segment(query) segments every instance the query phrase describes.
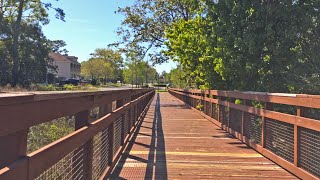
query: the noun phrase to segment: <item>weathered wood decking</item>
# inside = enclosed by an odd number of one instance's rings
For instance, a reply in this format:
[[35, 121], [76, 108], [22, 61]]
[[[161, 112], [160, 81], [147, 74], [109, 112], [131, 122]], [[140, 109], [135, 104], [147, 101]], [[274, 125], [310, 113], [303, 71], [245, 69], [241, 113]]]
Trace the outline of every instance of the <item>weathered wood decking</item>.
[[296, 177], [283, 169], [219, 128], [209, 121], [191, 109], [184, 105], [184, 103], [167, 93], [161, 93], [156, 95], [150, 108], [144, 120], [137, 126], [137, 130], [131, 139], [123, 155], [110, 176], [111, 179], [296, 179]]

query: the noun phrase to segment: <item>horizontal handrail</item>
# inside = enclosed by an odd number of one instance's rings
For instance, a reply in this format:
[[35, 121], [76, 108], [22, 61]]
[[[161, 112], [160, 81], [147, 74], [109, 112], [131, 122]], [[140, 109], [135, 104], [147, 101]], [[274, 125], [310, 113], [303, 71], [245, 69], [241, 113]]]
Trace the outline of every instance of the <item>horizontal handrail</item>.
[[88, 109], [122, 99], [130, 98], [145, 92], [148, 90], [142, 89], [137, 90], [129, 89], [126, 90], [87, 92], [65, 92], [43, 93], [26, 94], [14, 96], [10, 94], [0, 97], [0, 112], [1, 116], [0, 121], [0, 136], [13, 133], [23, 129], [61, 117], [73, 114]]
[[170, 89], [179, 92], [202, 95], [209, 95], [223, 97], [234, 98], [259, 101], [271, 103], [283, 104], [297, 106], [312, 108], [320, 108], [320, 95], [298, 94], [278, 93], [256, 92], [249, 92], [233, 91], [229, 91], [207, 90], [194, 90], [178, 89], [172, 88]]
[[[207, 91], [195, 90], [187, 90], [170, 88], [169, 93], [183, 101], [205, 117], [212, 120], [213, 123], [225, 130], [273, 161], [299, 177], [305, 179], [315, 179], [319, 178], [320, 168], [315, 162], [320, 162], [320, 154], [319, 150], [320, 144], [320, 120], [304, 117], [306, 113], [307, 108], [320, 108], [320, 105], [316, 103], [320, 96], [308, 95], [273, 93], [222, 91], [211, 90]], [[274, 111], [272, 108], [272, 103], [289, 105], [297, 107], [295, 115]], [[265, 102], [267, 104], [262, 108], [254, 107], [246, 102], [246, 100], [253, 100]], [[245, 101], [241, 104], [236, 104], [234, 99], [240, 99]]]
[[[81, 154], [82, 161], [78, 163], [82, 164], [82, 171], [73, 173], [78, 173], [86, 179], [92, 179], [95, 169], [92, 168], [93, 158], [93, 151], [110, 152], [107, 154], [102, 154], [107, 157], [100, 157], [108, 160], [108, 162], [98, 162], [103, 169], [98, 176], [102, 178], [107, 175], [108, 170], [114, 162], [119, 154], [121, 149], [128, 138], [135, 125], [142, 117], [150, 103], [155, 93], [154, 89], [143, 89], [131, 90], [126, 90], [100, 92], [52, 93], [43, 93], [29, 95], [25, 95], [16, 97], [12, 95], [2, 96], [8, 104], [2, 103], [0, 106], [0, 111], [10, 110], [13, 113], [17, 106], [26, 108], [31, 111], [27, 116], [28, 120], [37, 117], [41, 117], [43, 119], [29, 123], [24, 119], [21, 120], [24, 125], [7, 126], [4, 124], [8, 121], [12, 121], [19, 116], [6, 116], [6, 122], [2, 118], [0, 122], [10, 130], [6, 130], [0, 127], [0, 140], [6, 141], [6, 137], [19, 136], [19, 129], [28, 128], [34, 125], [52, 120], [52, 118], [77, 113], [80, 118], [75, 120], [81, 121], [86, 120], [86, 123], [70, 134], [38, 150], [27, 155], [21, 156], [16, 155], [14, 161], [8, 161], [6, 166], [0, 169], [0, 179], [34, 179], [40, 176], [47, 170], [53, 167], [71, 153], [75, 156], [79, 153], [79, 148], [82, 149]], [[88, 113], [83, 113], [94, 107], [98, 106], [103, 107], [107, 104], [110, 106], [113, 101], [117, 101], [117, 110], [107, 112], [95, 121], [91, 122], [88, 121]], [[108, 131], [109, 135], [101, 135], [101, 138], [107, 137], [102, 145], [105, 149], [101, 147], [94, 147], [94, 139], [100, 132]], [[43, 113], [39, 113], [42, 115], [33, 115], [39, 111], [33, 108], [48, 104], [45, 108], [51, 107], [51, 111], [47, 110], [48, 116]], [[71, 157], [69, 168], [79, 168], [74, 161], [78, 160], [80, 157]], [[65, 100], [72, 100], [79, 107], [67, 108], [68, 103]], [[114, 141], [121, 139], [119, 145]], [[62, 170], [59, 170], [56, 174], [62, 174]], [[10, 150], [5, 152], [10, 155]], [[23, 103], [18, 101], [20, 97]], [[116, 127], [120, 123], [121, 128]], [[19, 110], [15, 112], [19, 114]], [[25, 141], [22, 146], [26, 144]], [[21, 150], [25, 150], [25, 147]]]

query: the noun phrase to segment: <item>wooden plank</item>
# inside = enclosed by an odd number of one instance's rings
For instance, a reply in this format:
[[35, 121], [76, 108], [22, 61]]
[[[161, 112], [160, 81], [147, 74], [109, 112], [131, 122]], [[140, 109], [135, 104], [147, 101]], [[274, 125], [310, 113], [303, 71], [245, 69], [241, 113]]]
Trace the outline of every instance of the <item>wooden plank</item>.
[[28, 175], [28, 170], [29, 165], [28, 158], [25, 158], [27, 157], [21, 159], [11, 164], [11, 165], [4, 168], [0, 169], [0, 179], [3, 180], [14, 180], [27, 179]]
[[27, 140], [29, 129], [24, 129], [26, 130], [22, 130], [15, 133], [4, 136], [0, 136], [0, 169], [4, 167], [9, 165], [18, 159], [26, 156], [27, 148]]
[[[93, 137], [92, 137], [87, 141], [86, 141], [84, 145], [80, 146], [77, 150], [74, 151], [74, 154], [79, 154], [75, 156], [74, 155], [73, 159], [77, 159], [81, 158], [80, 162], [82, 163], [83, 171], [80, 173], [82, 173], [82, 177], [85, 179], [91, 180], [92, 178], [92, 170], [93, 150]], [[80, 112], [75, 115], [75, 130], [77, 130], [87, 126], [90, 126], [89, 119], [90, 121], [90, 110], [87, 110]], [[76, 176], [79, 174], [76, 174], [81, 172], [79, 172], [76, 172], [72, 173]], [[77, 164], [73, 164], [73, 166], [79, 166]], [[78, 152], [82, 152], [83, 156], [80, 156], [82, 155]], [[71, 169], [76, 170], [76, 168], [74, 167]]]
[[[94, 92], [78, 92], [58, 93], [36, 94], [32, 95], [33, 100], [31, 101], [29, 97], [28, 100], [21, 99], [21, 101], [16, 101], [16, 104], [12, 104], [4, 106], [0, 106], [0, 112], [1, 116], [0, 123], [0, 136], [2, 136], [16, 132], [22, 130], [27, 129], [32, 126], [42, 123], [50, 121], [54, 119], [58, 118], [79, 112], [85, 110], [90, 109], [96, 106], [102, 105], [109, 101], [117, 100], [125, 95], [125, 97], [132, 95], [131, 90], [121, 90], [119, 94], [118, 91]], [[133, 90], [133, 94], [150, 92], [152, 90]]]
[[219, 96], [225, 97], [229, 97], [243, 99], [260, 101], [272, 103], [284, 104], [288, 105], [299, 106], [314, 108], [320, 108], [320, 96], [318, 95], [295, 94], [281, 93], [277, 93], [255, 92], [251, 92], [229, 91], [219, 91], [213, 90], [207, 91], [193, 90], [185, 91], [176, 89], [172, 89], [172, 91], [183, 93], [183, 92], [204, 93]]
[[107, 178], [114, 179], [120, 178], [127, 179], [227, 179], [231, 178], [238, 179], [274, 179], [279, 178], [298, 179], [266, 158], [256, 152], [223, 131], [209, 121], [204, 121], [202, 116], [208, 116], [199, 111], [195, 111], [167, 93], [159, 93], [160, 99], [160, 105], [155, 98], [141, 125], [138, 125], [136, 134], [129, 143], [118, 163]]
[[[119, 116], [129, 109], [133, 107], [138, 103], [145, 99], [148, 96], [154, 93], [154, 90], [144, 90], [145, 94], [138, 98], [130, 102], [119, 108], [114, 112], [110, 114], [104, 116], [92, 123], [88, 123], [88, 118], [89, 112], [88, 110], [80, 112], [76, 114], [76, 131], [44, 147], [26, 156], [25, 153], [22, 153], [25, 157], [21, 157], [24, 165], [20, 165], [21, 163], [16, 164], [16, 162], [0, 170], [0, 179], [8, 177], [24, 177], [15, 179], [27, 179], [25, 178], [33, 179], [40, 175], [44, 171], [50, 167], [68, 154], [84, 144], [88, 145], [86, 154], [90, 154], [86, 158], [85, 162], [87, 162], [86, 164], [89, 174], [84, 175], [89, 178], [92, 171], [89, 165], [91, 160], [90, 155], [93, 152], [87, 152], [92, 150], [92, 143], [85, 143], [91, 141], [92, 141], [92, 137], [103, 130], [110, 126]], [[25, 152], [26, 146], [26, 139], [24, 139], [22, 143], [17, 140], [12, 141], [12, 142], [24, 147], [19, 147], [19, 152]], [[65, 104], [61, 103], [66, 99], [62, 99], [62, 101], [49, 100], [51, 101], [60, 102], [55, 105], [64, 107]], [[39, 106], [44, 101], [38, 101], [36, 104]], [[89, 97], [83, 97], [79, 99], [85, 100]], [[27, 134], [24, 130], [23, 132], [23, 138]], [[11, 137], [19, 137], [16, 133]], [[18, 159], [20, 157], [15, 157], [11, 159], [14, 160]], [[81, 108], [88, 107], [92, 107], [90, 106], [84, 106]], [[6, 138], [7, 142], [11, 138]], [[90, 99], [93, 99], [91, 95]], [[80, 98], [76, 98], [76, 100]], [[93, 101], [89, 102], [92, 103]]]
[[[291, 124], [310, 129], [318, 131], [320, 131], [320, 121], [304, 117], [300, 117], [295, 115], [291, 115], [274, 111], [257, 108], [247, 106], [243, 105], [240, 105], [225, 101], [219, 100], [214, 101], [212, 102], [216, 102], [220, 105], [226, 106], [256, 115], [272, 119], [272, 120], [276, 120], [287, 123]], [[192, 98], [200, 99], [197, 97], [192, 96]]]
[[[294, 174], [303, 179], [316, 179], [318, 178], [308, 172], [298, 167], [297, 168], [298, 157], [297, 134], [298, 126], [296, 122], [294, 122], [295, 126], [295, 135], [294, 139], [295, 143], [294, 147], [295, 151], [295, 163], [293, 163], [293, 164], [264, 148], [264, 138], [262, 138], [262, 146], [260, 146], [243, 137], [245, 143], [259, 152], [270, 159], [289, 171]], [[272, 111], [266, 110], [261, 110], [261, 111], [259, 115], [262, 115], [263, 118], [265, 115], [270, 117], [270, 113], [274, 115], [275, 114], [273, 117], [281, 116], [283, 114], [280, 115]], [[299, 117], [301, 114], [301, 110], [297, 109], [297, 116], [291, 116], [290, 114], [290, 117], [306, 119], [308, 118]], [[230, 103], [223, 102], [224, 105], [232, 107], [233, 106], [237, 107], [234, 104]], [[229, 132], [239, 139], [241, 139], [240, 138], [235, 131], [234, 133], [231, 129]], [[267, 105], [266, 109], [271, 109], [271, 107]], [[245, 110], [250, 109], [247, 107], [243, 109]], [[253, 114], [255, 113], [257, 114], [256, 110]], [[240, 108], [238, 107], [238, 109], [242, 109]]]

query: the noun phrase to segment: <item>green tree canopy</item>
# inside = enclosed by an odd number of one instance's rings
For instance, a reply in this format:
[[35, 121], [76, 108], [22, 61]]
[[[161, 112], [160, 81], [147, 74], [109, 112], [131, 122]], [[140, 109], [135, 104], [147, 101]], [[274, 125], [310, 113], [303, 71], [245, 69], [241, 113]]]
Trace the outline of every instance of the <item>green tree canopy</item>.
[[20, 0], [16, 1], [10, 0], [0, 0], [0, 57], [1, 61], [0, 82], [1, 84], [12, 83], [13, 85], [20, 84], [28, 84], [31, 82], [43, 82], [45, 78], [47, 69], [50, 63], [49, 52], [53, 50], [56, 46], [56, 42], [48, 40], [42, 32], [41, 26], [49, 23], [49, 18], [48, 11], [52, 9], [57, 12], [56, 14], [56, 18], [63, 20], [65, 15], [62, 9], [53, 7], [50, 1], [32, 0]]
[[[320, 93], [319, 89], [320, 45], [320, 0], [303, 0], [289, 1], [285, 0], [243, 1], [232, 0], [216, 1], [208, 1], [204, 0], [198, 1], [144, 0], [135, 3], [133, 6], [120, 9], [119, 11], [125, 14], [122, 31], [125, 35], [124, 40], [129, 43], [136, 43], [149, 48], [144, 44], [157, 42], [162, 56], [178, 62], [181, 66], [189, 85], [201, 88], [210, 88], [224, 90], [244, 90], [280, 92]], [[160, 59], [154, 62], [162, 62]]]

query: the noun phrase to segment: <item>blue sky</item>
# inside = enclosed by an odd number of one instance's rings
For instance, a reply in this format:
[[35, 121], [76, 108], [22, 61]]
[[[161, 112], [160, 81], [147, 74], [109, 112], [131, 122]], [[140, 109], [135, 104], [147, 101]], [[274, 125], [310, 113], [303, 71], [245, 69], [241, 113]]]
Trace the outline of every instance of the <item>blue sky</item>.
[[[54, 5], [63, 9], [66, 14], [65, 22], [63, 22], [54, 18], [54, 12], [50, 13], [51, 20], [50, 24], [45, 26], [43, 29], [46, 36], [52, 40], [64, 40], [67, 44], [67, 50], [69, 51], [69, 55], [78, 56], [80, 62], [87, 60], [92, 52], [97, 48], [106, 48], [108, 44], [115, 42], [119, 39], [116, 33], [117, 28], [121, 25], [122, 15], [113, 13], [120, 7], [123, 7], [131, 4], [133, 0], [92, 0], [88, 1], [72, 0], [61, 0], [54, 3]], [[157, 71], [161, 72], [164, 70], [168, 72], [176, 65], [173, 61], [156, 66]]]

